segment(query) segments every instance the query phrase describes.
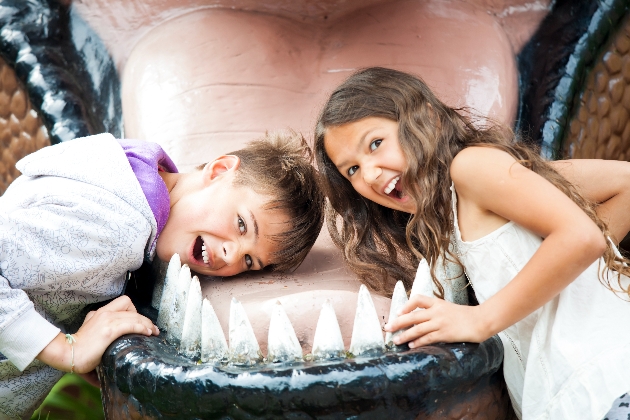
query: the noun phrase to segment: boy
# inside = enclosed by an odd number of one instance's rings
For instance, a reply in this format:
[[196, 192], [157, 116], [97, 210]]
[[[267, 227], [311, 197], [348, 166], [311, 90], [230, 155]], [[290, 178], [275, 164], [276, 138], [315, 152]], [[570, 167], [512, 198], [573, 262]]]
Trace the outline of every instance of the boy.
[[176, 251], [184, 263], [200, 274], [227, 276], [250, 270], [288, 270], [300, 264], [317, 238], [323, 219], [323, 197], [317, 186], [310, 151], [301, 137], [292, 133], [269, 135], [230, 155], [222, 156], [190, 173], [180, 175], [168, 156], [156, 144], [129, 140], [116, 141], [111, 135], [101, 134], [46, 148], [25, 158], [16, 165], [23, 175], [15, 181], [0, 200], [0, 353], [5, 356], [0, 361], [0, 419], [29, 416], [64, 372], [86, 373], [94, 369], [108, 345], [125, 333], [160, 334], [150, 320], [138, 314], [129, 299], [123, 296], [87, 316], [78, 330], [82, 311], [88, 304], [114, 298], [122, 293], [127, 271], [137, 270], [145, 259], [152, 259], [155, 254], [167, 262]]

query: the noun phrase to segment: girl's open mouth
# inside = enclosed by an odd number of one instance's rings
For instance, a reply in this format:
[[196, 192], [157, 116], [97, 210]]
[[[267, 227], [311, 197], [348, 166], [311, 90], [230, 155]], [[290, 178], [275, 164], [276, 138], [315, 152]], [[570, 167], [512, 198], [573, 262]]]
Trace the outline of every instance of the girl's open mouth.
[[398, 181], [400, 181], [400, 176], [397, 176], [390, 182], [384, 190], [384, 193], [388, 196], [392, 198], [400, 200], [406, 196], [402, 189], [402, 183]]

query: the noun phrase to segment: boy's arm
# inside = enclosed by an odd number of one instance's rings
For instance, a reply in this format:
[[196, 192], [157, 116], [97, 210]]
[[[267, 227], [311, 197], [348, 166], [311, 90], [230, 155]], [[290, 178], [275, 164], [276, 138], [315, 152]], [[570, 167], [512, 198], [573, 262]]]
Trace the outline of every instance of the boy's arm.
[[549, 163], [562, 175], [577, 188], [580, 193], [587, 199], [598, 204], [596, 211], [601, 219], [607, 222], [613, 241], [618, 244], [630, 231], [630, 218], [627, 211], [630, 207], [630, 162], [594, 159], [572, 159], [574, 160], [553, 161]]
[[36, 312], [32, 303], [23, 290], [11, 288], [9, 281], [0, 275], [0, 352], [6, 357], [20, 370], [24, 370], [47, 345], [58, 335], [60, 330], [49, 322]]
[[87, 373], [93, 370], [98, 365], [105, 350], [114, 340], [125, 334], [133, 333], [147, 335], [158, 335], [159, 331], [149, 319], [137, 313], [136, 309], [128, 296], [123, 295], [96, 311], [88, 313], [82, 326], [73, 336], [76, 341], [72, 344], [68, 343], [64, 334], [58, 333], [42, 350], [37, 356], [37, 359], [56, 369], [64, 371], [71, 371], [71, 367], [74, 366], [73, 372], [80, 373]]

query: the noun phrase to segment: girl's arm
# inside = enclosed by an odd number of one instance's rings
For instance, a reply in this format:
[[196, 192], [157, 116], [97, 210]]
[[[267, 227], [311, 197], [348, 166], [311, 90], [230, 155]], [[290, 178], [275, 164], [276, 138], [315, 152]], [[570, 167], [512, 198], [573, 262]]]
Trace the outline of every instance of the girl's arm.
[[607, 222], [613, 241], [617, 244], [625, 237], [630, 230], [630, 218], [627, 211], [630, 207], [630, 162], [593, 159], [575, 159], [549, 162], [556, 170], [575, 186], [584, 197], [598, 205], [596, 209], [597, 213], [601, 219]]
[[[95, 369], [100, 362], [103, 354], [107, 347], [116, 339], [125, 334], [133, 333], [147, 335], [159, 335], [159, 330], [149, 319], [137, 313], [133, 304], [127, 296], [121, 296], [96, 311], [88, 313], [84, 322], [80, 329], [73, 335], [76, 340], [74, 344], [74, 373], [88, 373]], [[37, 359], [56, 369], [67, 372], [71, 371], [72, 359], [72, 345], [68, 343], [64, 334], [60, 333], [38, 354]]]
[[[400, 335], [399, 343], [413, 340], [411, 347], [440, 342], [471, 341], [480, 342], [514, 324], [545, 304], [557, 295], [605, 251], [606, 241], [598, 228], [577, 205], [545, 179], [517, 163], [509, 154], [490, 147], [473, 147], [462, 150], [455, 158], [451, 166], [451, 175], [457, 191], [459, 208], [467, 210], [460, 213], [460, 225], [463, 231], [484, 231], [484, 225], [496, 224], [497, 218], [511, 220], [545, 238], [542, 244], [522, 270], [502, 289], [481, 305], [472, 307], [457, 305], [430, 297], [414, 296], [402, 311], [402, 315], [384, 329], [391, 331], [406, 327], [412, 327]], [[416, 306], [427, 309], [410, 313]]]

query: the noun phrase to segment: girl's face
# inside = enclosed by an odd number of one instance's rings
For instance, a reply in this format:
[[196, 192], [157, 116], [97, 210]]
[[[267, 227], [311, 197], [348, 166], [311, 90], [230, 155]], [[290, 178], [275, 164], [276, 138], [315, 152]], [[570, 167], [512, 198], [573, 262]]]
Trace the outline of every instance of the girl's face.
[[327, 154], [342, 175], [347, 178], [358, 193], [370, 200], [386, 207], [410, 213], [415, 213], [415, 201], [405, 193], [405, 187], [402, 183], [401, 176], [408, 166], [398, 140], [398, 122], [378, 117], [368, 117], [357, 121], [327, 129], [324, 139], [324, 146]]

